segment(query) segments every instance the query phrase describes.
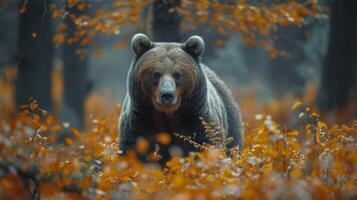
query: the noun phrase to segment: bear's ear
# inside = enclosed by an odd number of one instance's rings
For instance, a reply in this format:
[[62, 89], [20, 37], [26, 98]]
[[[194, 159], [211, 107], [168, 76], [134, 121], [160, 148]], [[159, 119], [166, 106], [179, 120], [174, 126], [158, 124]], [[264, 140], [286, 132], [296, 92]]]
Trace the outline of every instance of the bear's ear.
[[183, 50], [184, 50], [191, 55], [195, 57], [198, 57], [202, 55], [204, 51], [205, 45], [204, 40], [199, 36], [191, 36], [183, 45]]
[[143, 54], [150, 49], [151, 49], [152, 43], [148, 37], [144, 34], [140, 33], [137, 33], [132, 37], [131, 44], [133, 50], [136, 55], [141, 55]]

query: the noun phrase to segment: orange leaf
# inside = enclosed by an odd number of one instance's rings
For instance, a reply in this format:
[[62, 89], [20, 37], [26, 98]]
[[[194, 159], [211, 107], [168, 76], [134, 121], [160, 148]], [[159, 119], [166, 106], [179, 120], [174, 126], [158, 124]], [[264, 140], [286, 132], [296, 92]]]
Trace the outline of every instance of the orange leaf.
[[95, 51], [95, 55], [98, 56], [103, 56], [104, 54], [104, 50], [103, 49], [99, 49]]
[[73, 144], [73, 140], [70, 138], [65, 138], [65, 142], [69, 145]]
[[136, 151], [140, 153], [144, 153], [147, 152], [147, 151], [149, 147], [149, 143], [146, 139], [142, 138], [138, 138], [136, 144]]
[[32, 32], [32, 38], [36, 38], [37, 36], [37, 32]]
[[75, 128], [71, 128], [70, 131], [73, 135], [78, 136], [76, 137], [80, 136], [80, 132], [76, 129]]
[[54, 117], [50, 115], [51, 116], [47, 116], [46, 120], [49, 125], [53, 124], [54, 120]]
[[156, 135], [155, 138], [156, 141], [164, 145], [167, 145], [171, 143], [171, 136], [167, 133], [160, 133]]
[[30, 103], [30, 109], [33, 110], [37, 109], [39, 106], [36, 102], [35, 103], [34, 101]]
[[33, 117], [33, 121], [36, 123], [38, 123], [40, 119], [40, 118], [38, 114], [34, 114]]

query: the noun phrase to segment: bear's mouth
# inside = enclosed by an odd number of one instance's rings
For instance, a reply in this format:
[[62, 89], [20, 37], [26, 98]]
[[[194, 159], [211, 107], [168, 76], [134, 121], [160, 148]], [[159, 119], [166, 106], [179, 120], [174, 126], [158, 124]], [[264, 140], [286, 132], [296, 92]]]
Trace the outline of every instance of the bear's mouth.
[[180, 98], [176, 96], [174, 96], [172, 100], [168, 102], [159, 97], [154, 98], [153, 100], [153, 104], [156, 110], [161, 112], [170, 113], [175, 111], [178, 110], [178, 109], [180, 105]]

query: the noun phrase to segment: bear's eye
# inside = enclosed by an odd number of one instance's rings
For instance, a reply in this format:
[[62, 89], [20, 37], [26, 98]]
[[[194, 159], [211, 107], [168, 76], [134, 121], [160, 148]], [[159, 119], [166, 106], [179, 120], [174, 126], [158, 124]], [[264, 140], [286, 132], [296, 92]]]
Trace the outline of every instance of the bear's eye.
[[181, 79], [182, 78], [180, 73], [179, 72], [175, 72], [173, 75], [173, 76], [176, 81], [180, 81]]
[[161, 76], [162, 75], [158, 72], [154, 72], [153, 74], [153, 78], [155, 82], [158, 82], [160, 80]]

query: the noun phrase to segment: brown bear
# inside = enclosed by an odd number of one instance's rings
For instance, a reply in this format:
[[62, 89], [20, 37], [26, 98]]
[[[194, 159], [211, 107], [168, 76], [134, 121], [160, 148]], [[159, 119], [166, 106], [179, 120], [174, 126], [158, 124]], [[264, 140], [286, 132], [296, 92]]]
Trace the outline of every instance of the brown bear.
[[[230, 91], [221, 79], [208, 67], [201, 62], [201, 57], [204, 51], [204, 40], [198, 36], [192, 36], [184, 43], [170, 43], [152, 42], [146, 35], [139, 33], [132, 38], [131, 45], [135, 55], [129, 70], [127, 78], [127, 94], [123, 104], [121, 116], [119, 120], [120, 148], [125, 153], [129, 149], [134, 149], [138, 137], [144, 137], [150, 144], [150, 151], [154, 150], [156, 134], [164, 132], [171, 134], [172, 142], [168, 145], [161, 145], [159, 153], [163, 156], [161, 161], [165, 163], [170, 157], [170, 148], [180, 148], [185, 156], [191, 151], [197, 151], [194, 146], [174, 136], [174, 133], [186, 136], [191, 136], [196, 143], [209, 142], [205, 131], [200, 119], [202, 118], [208, 122], [215, 122], [226, 131], [222, 132], [221, 138], [233, 137], [233, 142], [229, 143], [229, 147], [238, 146], [242, 148], [243, 139], [242, 134], [242, 123], [239, 108]], [[140, 155], [141, 159], [145, 160], [148, 155]]]

